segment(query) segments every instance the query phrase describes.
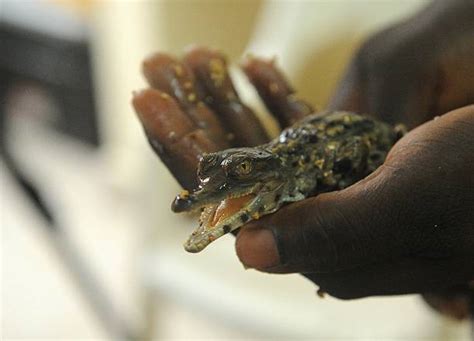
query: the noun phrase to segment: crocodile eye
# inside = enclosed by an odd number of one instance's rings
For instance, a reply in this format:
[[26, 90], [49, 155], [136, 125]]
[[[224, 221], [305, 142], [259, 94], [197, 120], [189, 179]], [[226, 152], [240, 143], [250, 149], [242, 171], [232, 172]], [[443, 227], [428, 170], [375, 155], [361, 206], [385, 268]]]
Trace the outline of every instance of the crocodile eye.
[[237, 165], [236, 172], [240, 175], [247, 175], [251, 172], [252, 168], [252, 165], [250, 161], [248, 160], [246, 160]]

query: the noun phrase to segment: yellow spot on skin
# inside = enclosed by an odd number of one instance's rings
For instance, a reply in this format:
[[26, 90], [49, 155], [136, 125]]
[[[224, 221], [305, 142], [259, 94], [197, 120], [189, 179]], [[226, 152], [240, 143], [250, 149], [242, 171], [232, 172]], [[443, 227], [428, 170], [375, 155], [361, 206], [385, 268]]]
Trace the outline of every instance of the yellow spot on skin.
[[343, 117], [343, 122], [346, 123], [351, 123], [352, 121], [352, 120], [351, 116], [347, 115]]
[[329, 136], [334, 136], [340, 133], [344, 130], [343, 126], [337, 126], [335, 127], [334, 127], [327, 129], [326, 134]]
[[179, 196], [184, 199], [188, 198], [190, 193], [189, 192], [188, 190], [183, 190], [181, 191]]
[[252, 218], [255, 220], [257, 220], [261, 217], [260, 216], [258, 212], [254, 212], [256, 213], [252, 214]]
[[223, 84], [226, 75], [225, 66], [222, 60], [215, 58], [214, 58], [209, 61], [209, 67], [211, 79], [213, 80], [214, 84], [214, 86], [219, 87]]
[[174, 67], [173, 68], [175, 72], [175, 74], [179, 77], [181, 77], [184, 73], [183, 69], [181, 65], [176, 64], [172, 66]]
[[192, 93], [190, 93], [187, 97], [188, 101], [192, 102], [196, 100], [196, 94]]
[[169, 99], [171, 97], [166, 93], [161, 93], [161, 95], [160, 96], [165, 99]]
[[333, 176], [333, 172], [332, 171], [328, 171], [323, 173], [323, 182], [328, 185], [334, 185], [336, 184], [336, 180]]
[[278, 93], [279, 89], [279, 87], [277, 83], [273, 82], [272, 81], [269, 85], [270, 92], [274, 94]]
[[324, 165], [324, 159], [319, 159], [315, 161], [314, 164], [314, 165], [320, 169], [322, 169]]

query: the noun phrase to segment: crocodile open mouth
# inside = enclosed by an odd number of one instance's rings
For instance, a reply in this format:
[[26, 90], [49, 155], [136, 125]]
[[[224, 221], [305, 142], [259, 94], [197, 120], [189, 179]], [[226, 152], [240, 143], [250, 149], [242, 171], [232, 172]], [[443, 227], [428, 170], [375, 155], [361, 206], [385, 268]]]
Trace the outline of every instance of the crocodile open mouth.
[[251, 193], [242, 196], [226, 198], [216, 205], [210, 205], [205, 208], [202, 214], [201, 218], [201, 222], [206, 223], [211, 228], [216, 226], [220, 224], [240, 211], [255, 197], [255, 194]]
[[234, 230], [241, 226], [251, 219], [250, 216], [251, 212], [250, 208], [257, 196], [253, 191], [241, 195], [228, 197], [219, 202], [206, 205], [201, 208], [202, 212], [200, 218], [200, 222], [199, 226], [191, 235], [184, 245], [185, 249], [190, 252], [199, 252], [210, 243], [221, 236]]

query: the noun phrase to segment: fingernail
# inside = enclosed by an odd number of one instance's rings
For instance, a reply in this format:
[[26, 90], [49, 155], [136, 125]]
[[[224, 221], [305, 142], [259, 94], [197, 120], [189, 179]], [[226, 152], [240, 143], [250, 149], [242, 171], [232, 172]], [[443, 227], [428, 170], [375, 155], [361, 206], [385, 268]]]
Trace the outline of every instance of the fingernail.
[[280, 262], [280, 259], [275, 239], [273, 234], [270, 230], [262, 228], [245, 228], [237, 235], [236, 246], [236, 251], [239, 258], [245, 268], [254, 268], [259, 270], [263, 270], [277, 266]]

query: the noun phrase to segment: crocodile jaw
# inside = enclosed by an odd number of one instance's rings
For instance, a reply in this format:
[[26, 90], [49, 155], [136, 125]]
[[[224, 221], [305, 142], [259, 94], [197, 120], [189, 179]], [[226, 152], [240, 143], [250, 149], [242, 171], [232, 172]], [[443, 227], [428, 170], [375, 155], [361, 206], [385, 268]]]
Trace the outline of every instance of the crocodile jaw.
[[236, 196], [231, 196], [216, 203], [209, 204], [203, 207], [199, 221], [199, 227], [193, 231], [189, 238], [184, 245], [186, 251], [195, 253], [200, 251], [205, 248], [208, 244], [220, 237], [236, 229], [251, 219], [247, 212], [251, 206], [251, 203], [257, 198], [257, 194], [250, 191]]
[[281, 202], [277, 199], [283, 186], [277, 183], [273, 188], [268, 188], [268, 183], [263, 190], [261, 185], [256, 185], [249, 191], [230, 196], [219, 202], [204, 206], [201, 214], [199, 227], [192, 233], [184, 245], [186, 251], [194, 253], [201, 251], [209, 244], [223, 235], [235, 230], [251, 220], [259, 219], [261, 216], [272, 213], [281, 206]]

